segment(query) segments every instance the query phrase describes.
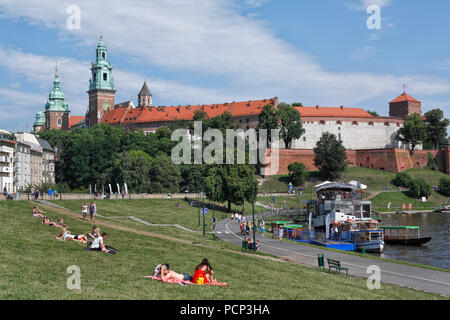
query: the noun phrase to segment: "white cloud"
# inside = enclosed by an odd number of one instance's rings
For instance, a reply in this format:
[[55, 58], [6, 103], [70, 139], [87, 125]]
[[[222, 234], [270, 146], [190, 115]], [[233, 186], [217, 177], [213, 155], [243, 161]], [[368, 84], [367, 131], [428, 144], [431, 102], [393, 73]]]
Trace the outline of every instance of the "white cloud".
[[[137, 93], [144, 78], [150, 79], [150, 89], [158, 100], [176, 100], [183, 104], [208, 103], [279, 96], [284, 101], [301, 101], [306, 105], [353, 105], [387, 94], [396, 95], [407, 77], [410, 88], [414, 88], [417, 96], [429, 95], [435, 93], [450, 93], [449, 79], [427, 77], [422, 75], [410, 75], [380, 74], [364, 72], [328, 72], [308, 54], [276, 37], [265, 21], [242, 15], [236, 8], [240, 3], [223, 0], [211, 1], [207, 0], [193, 1], [183, 0], [161, 1], [130, 1], [124, 6], [123, 1], [111, 0], [106, 5], [99, 1], [76, 1], [81, 10], [81, 29], [72, 31], [66, 28], [67, 15], [65, 11], [72, 1], [62, 0], [57, 2], [45, 0], [31, 2], [23, 0], [1, 0], [0, 13], [11, 19], [18, 19], [58, 31], [61, 40], [70, 41], [81, 48], [93, 51], [98, 40], [98, 34], [102, 32], [114, 66], [114, 56], [134, 60], [144, 67], [149, 66], [173, 72], [191, 73], [206, 79], [210, 76], [223, 79], [220, 88], [211, 89], [187, 85], [180, 81], [168, 81], [161, 79], [152, 79], [151, 75], [139, 74], [115, 69], [113, 73], [118, 94], [128, 97]], [[73, 96], [73, 100], [87, 102], [86, 88], [89, 75], [89, 66], [87, 62], [68, 60], [60, 66], [64, 91]], [[54, 57], [42, 57], [49, 62], [36, 66], [32, 76], [22, 73], [26, 77], [35, 77], [29, 81], [39, 82], [48, 87], [51, 83]], [[358, 5], [377, 4], [384, 7], [390, 4], [389, 0], [358, 1]], [[247, 4], [257, 5], [264, 2], [248, 0]], [[23, 52], [22, 58], [26, 59], [28, 54]], [[87, 107], [80, 105], [78, 112]]]
[[357, 10], [366, 11], [369, 6], [374, 5], [378, 6], [381, 8], [388, 6], [391, 4], [391, 0], [360, 0], [352, 2], [346, 4], [349, 9], [353, 10]]

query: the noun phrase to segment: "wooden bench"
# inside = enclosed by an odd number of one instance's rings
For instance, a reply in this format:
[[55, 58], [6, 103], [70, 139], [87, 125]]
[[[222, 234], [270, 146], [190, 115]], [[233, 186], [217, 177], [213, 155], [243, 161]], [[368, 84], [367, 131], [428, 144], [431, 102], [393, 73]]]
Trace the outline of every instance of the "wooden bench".
[[339, 273], [340, 273], [341, 270], [345, 270], [347, 275], [348, 275], [348, 268], [343, 267], [341, 266], [341, 262], [339, 261], [327, 258], [328, 265], [329, 267], [329, 271], [331, 271], [331, 267], [332, 268], [336, 269], [336, 272]]

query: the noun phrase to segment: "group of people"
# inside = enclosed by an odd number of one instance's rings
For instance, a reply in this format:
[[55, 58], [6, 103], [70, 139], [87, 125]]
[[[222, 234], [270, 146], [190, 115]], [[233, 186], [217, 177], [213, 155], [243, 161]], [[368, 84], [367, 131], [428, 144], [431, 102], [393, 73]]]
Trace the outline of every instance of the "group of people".
[[[44, 199], [44, 190], [35, 189], [33, 186], [30, 191], [31, 196], [35, 198], [35, 200], [38, 200], [39, 198]], [[47, 191], [48, 200], [49, 199], [51, 199], [53, 195], [54, 200], [55, 199], [58, 197], [58, 193], [56, 189], [52, 190], [50, 187]]]
[[104, 241], [108, 236], [106, 232], [101, 233], [99, 228], [94, 225], [92, 231], [85, 234], [78, 234], [72, 235], [68, 229], [68, 225], [64, 222], [63, 218], [58, 218], [56, 222], [52, 221], [50, 217], [43, 214], [48, 213], [39, 209], [38, 206], [34, 206], [32, 213], [32, 217], [37, 217], [42, 219], [42, 223], [43, 225], [61, 228], [61, 230], [57, 238], [63, 241], [77, 241], [87, 244], [87, 250], [101, 251], [105, 253], [115, 253], [119, 250], [105, 245]]
[[195, 267], [194, 275], [192, 277], [187, 273], [178, 273], [170, 269], [169, 264], [165, 263], [157, 266], [154, 271], [154, 276], [164, 281], [172, 279], [184, 281], [189, 281], [199, 285], [208, 284], [213, 284], [218, 282], [214, 277], [214, 271], [209, 261], [206, 258], [201, 261], [201, 263]]
[[256, 233], [259, 225], [261, 237], [262, 236], [264, 236], [265, 224], [264, 220], [262, 220], [258, 222], [258, 218], [254, 224], [249, 220], [247, 220], [246, 216], [239, 213], [232, 213], [231, 216], [231, 222], [235, 222], [239, 223], [240, 227], [241, 234], [244, 235], [249, 235], [252, 231], [254, 227]]
[[86, 220], [88, 211], [89, 210], [90, 217], [90, 221], [95, 222], [95, 215], [97, 212], [96, 202], [94, 201], [92, 201], [89, 206], [88, 206], [86, 202], [82, 205], [82, 216], [84, 220]]

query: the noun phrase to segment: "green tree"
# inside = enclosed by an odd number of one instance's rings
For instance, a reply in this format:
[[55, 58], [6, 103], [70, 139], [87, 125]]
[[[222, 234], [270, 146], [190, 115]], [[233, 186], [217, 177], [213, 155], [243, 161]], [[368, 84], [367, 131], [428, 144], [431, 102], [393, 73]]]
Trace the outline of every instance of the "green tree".
[[258, 124], [256, 128], [256, 132], [257, 130], [258, 134], [260, 129], [267, 129], [267, 147], [270, 147], [271, 143], [271, 129], [278, 129], [279, 127], [279, 121], [278, 116], [276, 110], [273, 105], [268, 104], [268, 105], [263, 106], [261, 113], [258, 116]]
[[371, 114], [372, 116], [379, 117], [379, 114], [375, 111], [367, 110], [367, 113]]
[[295, 102], [291, 104], [293, 107], [303, 107], [303, 104], [299, 102]]
[[150, 188], [150, 193], [175, 193], [179, 192], [180, 188], [181, 177], [179, 168], [172, 161], [170, 157], [163, 155], [155, 158], [152, 163], [149, 174], [151, 183]]
[[450, 197], [450, 178], [441, 178], [439, 182], [439, 193], [443, 194], [445, 196]]
[[[222, 203], [227, 202], [228, 213], [231, 211], [231, 204], [242, 205], [246, 201], [251, 202], [252, 198], [252, 171], [255, 167], [248, 165], [218, 165], [210, 168], [205, 179], [205, 192], [208, 199]], [[255, 197], [258, 191], [258, 183], [255, 175], [253, 186]]]
[[409, 194], [413, 197], [417, 198], [424, 197], [429, 197], [432, 193], [432, 187], [422, 179], [418, 179], [412, 180], [412, 181], [409, 186]]
[[426, 168], [434, 171], [438, 171], [437, 163], [435, 158], [434, 157], [431, 152], [428, 152], [428, 159], [427, 163]]
[[314, 161], [315, 166], [319, 169], [319, 174], [322, 178], [330, 180], [334, 180], [340, 177], [340, 176], [344, 171], [347, 166], [346, 155], [346, 150], [341, 141], [338, 140], [334, 134], [328, 132], [324, 132], [319, 140], [316, 145], [314, 149], [315, 156]]
[[447, 134], [447, 128], [450, 123], [450, 119], [444, 118], [444, 114], [442, 110], [438, 108], [429, 111], [425, 113], [426, 120], [425, 125], [425, 130], [426, 132], [423, 147], [424, 145], [424, 149], [441, 149], [445, 147]]
[[304, 184], [306, 181], [306, 172], [305, 167], [303, 163], [295, 162], [288, 165], [289, 177], [290, 181], [296, 186], [300, 186]]
[[127, 183], [128, 189], [133, 192], [140, 193], [150, 192], [150, 172], [152, 160], [149, 155], [142, 151], [132, 151], [128, 152], [126, 151], [121, 153], [115, 162], [115, 165], [112, 171], [113, 175], [111, 176], [109, 181], [121, 184]]
[[406, 117], [402, 127], [397, 131], [397, 140], [401, 141], [410, 147], [411, 154], [412, 154], [416, 146], [421, 144], [425, 140], [426, 136], [426, 130], [425, 125], [419, 114], [415, 113]]
[[392, 184], [398, 187], [400, 187], [409, 188], [409, 187], [413, 180], [410, 175], [404, 172], [398, 172], [396, 176], [392, 181]]
[[305, 131], [302, 126], [302, 122], [300, 116], [300, 114], [295, 108], [288, 104], [284, 103], [280, 103], [277, 109], [277, 113], [280, 123], [280, 138], [285, 142], [286, 148], [291, 149], [292, 141], [301, 137], [301, 136]]

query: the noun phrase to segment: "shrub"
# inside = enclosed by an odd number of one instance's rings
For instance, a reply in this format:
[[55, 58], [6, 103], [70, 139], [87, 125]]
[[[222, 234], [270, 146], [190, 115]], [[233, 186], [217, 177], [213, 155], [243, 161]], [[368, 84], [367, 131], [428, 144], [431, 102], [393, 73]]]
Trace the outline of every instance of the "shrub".
[[290, 180], [294, 186], [300, 186], [304, 184], [306, 180], [306, 172], [305, 167], [303, 163], [295, 162], [288, 165], [289, 175]]
[[399, 173], [398, 173], [392, 182], [392, 184], [398, 187], [404, 187], [408, 188], [410, 185], [413, 179], [407, 173], [401, 172]]
[[409, 192], [411, 196], [416, 198], [425, 197], [429, 197], [432, 193], [432, 187], [422, 179], [418, 179], [416, 180], [412, 180], [412, 181], [409, 185]]
[[428, 161], [426, 167], [426, 168], [434, 171], [438, 171], [438, 169], [437, 165], [436, 160], [432, 154], [433, 153], [428, 152]]
[[439, 182], [439, 192], [445, 196], [446, 196], [450, 197], [450, 179], [446, 178], [441, 178]]

